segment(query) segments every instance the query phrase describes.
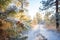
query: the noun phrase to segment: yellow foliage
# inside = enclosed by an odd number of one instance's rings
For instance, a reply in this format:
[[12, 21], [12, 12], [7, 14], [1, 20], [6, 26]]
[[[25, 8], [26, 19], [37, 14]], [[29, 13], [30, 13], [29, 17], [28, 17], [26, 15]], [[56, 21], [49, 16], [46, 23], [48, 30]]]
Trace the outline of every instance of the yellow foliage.
[[30, 20], [30, 18], [23, 13], [17, 13], [17, 15], [16, 13], [14, 17], [21, 20], [26, 21]]
[[16, 7], [19, 7], [21, 4], [21, 2], [17, 1], [16, 3]]
[[11, 23], [10, 22], [6, 22], [6, 21], [0, 19], [0, 20], [2, 23], [1, 29], [2, 28], [4, 30], [9, 29], [7, 28], [11, 28]]
[[38, 22], [36, 18], [34, 18], [31, 23], [34, 25], [36, 25]]

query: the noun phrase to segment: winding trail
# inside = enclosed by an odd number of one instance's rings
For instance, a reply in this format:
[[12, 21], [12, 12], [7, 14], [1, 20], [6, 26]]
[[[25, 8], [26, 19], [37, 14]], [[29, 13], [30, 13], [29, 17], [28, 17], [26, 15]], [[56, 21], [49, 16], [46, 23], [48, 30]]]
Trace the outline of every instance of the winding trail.
[[41, 39], [41, 35], [39, 34], [41, 34], [48, 40], [60, 40], [60, 32], [58, 32], [55, 30], [49, 30], [45, 28], [45, 24], [39, 24], [34, 26], [36, 27], [32, 29], [31, 29], [28, 34], [28, 39], [26, 40], [40, 40]]

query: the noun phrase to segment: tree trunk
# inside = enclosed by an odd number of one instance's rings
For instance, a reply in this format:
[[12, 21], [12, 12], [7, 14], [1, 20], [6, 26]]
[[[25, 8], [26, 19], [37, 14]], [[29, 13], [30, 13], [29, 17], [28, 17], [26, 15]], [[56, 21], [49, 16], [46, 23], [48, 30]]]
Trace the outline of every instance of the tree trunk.
[[56, 0], [56, 28], [59, 28], [59, 23], [58, 20], [59, 22], [59, 18], [58, 15], [59, 17], [58, 8], [58, 0]]

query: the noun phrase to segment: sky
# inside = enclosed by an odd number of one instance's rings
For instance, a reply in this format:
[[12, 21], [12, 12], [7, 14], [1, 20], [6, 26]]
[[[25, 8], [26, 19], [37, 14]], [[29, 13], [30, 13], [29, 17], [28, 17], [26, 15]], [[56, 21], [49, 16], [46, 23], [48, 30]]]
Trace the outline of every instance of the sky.
[[29, 14], [31, 17], [32, 18], [33, 18], [37, 11], [38, 12], [39, 11], [40, 3], [41, 0], [29, 0], [29, 7], [28, 8]]
[[[31, 16], [32, 20], [33, 18], [37, 12], [44, 13], [46, 12], [44, 11], [40, 11], [39, 8], [40, 6], [42, 9], [43, 6], [40, 2], [43, 0], [29, 0], [29, 8], [28, 6], [29, 15]], [[44, 0], [42, 1], [46, 1], [48, 0]], [[51, 11], [51, 8], [50, 9]]]

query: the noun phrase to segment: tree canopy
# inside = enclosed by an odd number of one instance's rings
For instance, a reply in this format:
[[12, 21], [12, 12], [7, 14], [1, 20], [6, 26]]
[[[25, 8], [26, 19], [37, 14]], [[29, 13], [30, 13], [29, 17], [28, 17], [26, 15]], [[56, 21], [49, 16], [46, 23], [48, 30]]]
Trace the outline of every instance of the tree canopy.
[[0, 10], [2, 8], [6, 8], [6, 6], [13, 0], [0, 0]]
[[44, 10], [48, 9], [53, 6], [55, 5], [55, 0], [46, 0], [48, 1], [43, 0], [40, 2], [42, 5], [42, 9], [41, 7], [38, 9], [43, 10]]

